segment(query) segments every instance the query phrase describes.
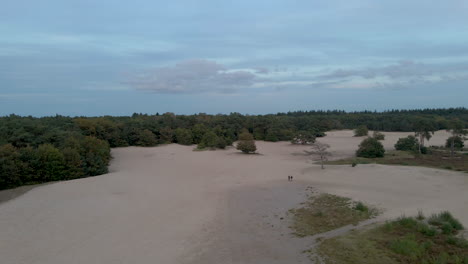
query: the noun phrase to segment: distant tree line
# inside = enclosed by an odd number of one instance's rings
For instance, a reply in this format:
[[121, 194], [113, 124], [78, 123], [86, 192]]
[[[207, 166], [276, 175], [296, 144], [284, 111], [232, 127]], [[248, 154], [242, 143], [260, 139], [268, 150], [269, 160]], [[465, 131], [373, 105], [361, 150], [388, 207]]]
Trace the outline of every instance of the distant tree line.
[[421, 122], [432, 130], [450, 129], [450, 122], [455, 119], [459, 120], [464, 128], [468, 127], [468, 108], [450, 108], [446, 109], [396, 110], [381, 112], [365, 111], [361, 112], [327, 111], [301, 111], [263, 115], [243, 115], [238, 113], [211, 115], [201, 113], [193, 115], [177, 115], [170, 113], [152, 115], [135, 113], [131, 116], [75, 117], [57, 116], [37, 118], [29, 116], [25, 117], [14, 115], [0, 117], [0, 189], [10, 188], [26, 184], [38, 183], [57, 180], [73, 179], [106, 173], [110, 158], [110, 148], [130, 146], [155, 146], [161, 144], [177, 143], [185, 145], [197, 144], [199, 149], [225, 148], [238, 140], [241, 133], [246, 132], [252, 134], [255, 140], [275, 141], [312, 142], [318, 137], [325, 135], [325, 131], [339, 129], [354, 129], [360, 126], [364, 126], [371, 130], [384, 131], [418, 131]]

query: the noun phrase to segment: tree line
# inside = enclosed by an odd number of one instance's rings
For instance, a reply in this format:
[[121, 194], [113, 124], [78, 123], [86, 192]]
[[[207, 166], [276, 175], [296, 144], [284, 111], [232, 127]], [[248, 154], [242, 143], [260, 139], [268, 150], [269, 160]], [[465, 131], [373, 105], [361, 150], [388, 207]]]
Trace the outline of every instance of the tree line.
[[305, 141], [325, 135], [325, 131], [337, 129], [354, 129], [359, 126], [365, 126], [371, 130], [386, 131], [417, 131], [421, 123], [433, 130], [448, 129], [452, 120], [459, 119], [463, 127], [468, 127], [468, 108], [450, 108], [446, 109], [397, 110], [382, 112], [347, 112], [335, 110], [331, 111], [301, 111], [262, 115], [243, 115], [238, 113], [211, 115], [201, 113], [192, 115], [177, 115], [170, 113], [149, 115], [136, 113], [131, 116], [69, 117], [60, 115], [38, 118], [30, 116], [25, 117], [14, 115], [0, 117], [0, 189], [10, 188], [26, 184], [79, 178], [106, 173], [110, 158], [110, 148], [130, 146], [155, 146], [161, 144], [176, 143], [186, 145], [196, 144], [199, 149], [225, 148], [238, 140], [242, 132], [249, 132], [255, 140], [276, 141]]

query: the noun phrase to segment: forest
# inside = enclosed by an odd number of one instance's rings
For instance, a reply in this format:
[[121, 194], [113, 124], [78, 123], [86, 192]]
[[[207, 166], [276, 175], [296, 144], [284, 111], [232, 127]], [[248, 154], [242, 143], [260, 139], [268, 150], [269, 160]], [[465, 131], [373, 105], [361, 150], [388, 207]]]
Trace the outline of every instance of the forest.
[[191, 115], [177, 115], [170, 113], [149, 115], [136, 113], [131, 116], [73, 117], [61, 116], [39, 117], [11, 115], [0, 117], [0, 190], [30, 184], [61, 180], [67, 180], [97, 175], [106, 173], [111, 158], [110, 149], [115, 147], [138, 146], [155, 146], [161, 144], [176, 143], [186, 145], [196, 144], [198, 149], [225, 148], [237, 140], [241, 131], [247, 129], [256, 140], [275, 141], [284, 141], [293, 139], [298, 133], [309, 133], [317, 137], [324, 136], [326, 131], [342, 129], [354, 129], [362, 125], [371, 130], [382, 131], [417, 131], [423, 125], [424, 129], [432, 131], [448, 129], [452, 120], [460, 120], [466, 129], [468, 125], [468, 108], [449, 108], [445, 109], [396, 110], [381, 112], [364, 111], [360, 112], [347, 112], [338, 110], [328, 111], [300, 111], [262, 115], [243, 115], [238, 113], [211, 115], [202, 113]]

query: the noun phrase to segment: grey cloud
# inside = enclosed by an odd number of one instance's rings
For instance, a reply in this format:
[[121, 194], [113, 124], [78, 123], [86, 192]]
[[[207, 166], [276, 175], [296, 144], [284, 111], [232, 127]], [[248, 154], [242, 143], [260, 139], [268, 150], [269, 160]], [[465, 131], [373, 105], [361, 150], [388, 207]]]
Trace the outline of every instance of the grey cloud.
[[433, 74], [435, 69], [429, 65], [415, 62], [410, 60], [402, 60], [396, 64], [380, 67], [362, 69], [350, 70], [339, 69], [329, 74], [319, 76], [320, 79], [340, 78], [353, 77], [360, 77], [370, 79], [380, 76], [388, 77], [392, 79], [396, 79], [410, 77], [420, 77], [427, 76]]
[[257, 74], [266, 74], [270, 73], [270, 70], [268, 68], [262, 67], [255, 67], [257, 68], [253, 68], [255, 69]]
[[148, 73], [142, 74], [133, 78], [129, 83], [133, 87], [138, 90], [149, 91], [159, 93], [189, 93], [212, 92], [228, 93], [252, 86], [256, 77], [253, 73], [246, 71], [230, 71], [224, 66], [213, 61], [200, 59], [183, 61], [177, 64], [173, 67], [159, 67]]

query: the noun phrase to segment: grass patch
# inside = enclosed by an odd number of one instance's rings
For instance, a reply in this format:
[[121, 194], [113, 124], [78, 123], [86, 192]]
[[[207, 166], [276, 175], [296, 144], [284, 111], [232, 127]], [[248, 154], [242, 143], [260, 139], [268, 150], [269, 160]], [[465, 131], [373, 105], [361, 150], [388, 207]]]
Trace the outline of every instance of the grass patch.
[[303, 207], [290, 210], [293, 215], [294, 221], [291, 227], [294, 231], [294, 234], [301, 237], [312, 235], [325, 232], [344, 226], [351, 224], [356, 224], [361, 221], [372, 218], [378, 214], [378, 211], [365, 205], [361, 202], [355, 203], [351, 199], [329, 194], [321, 194], [321, 195], [310, 197]]
[[[346, 235], [325, 240], [317, 247], [317, 252], [324, 260], [326, 264], [376, 263], [391, 264], [403, 263], [412, 264], [437, 264], [439, 263], [468, 264], [468, 241], [458, 235], [460, 229], [455, 229], [453, 226], [461, 227], [455, 223], [460, 223], [447, 212], [443, 212], [432, 216], [426, 221], [420, 220], [416, 217], [402, 217], [378, 226], [365, 230], [351, 232]], [[448, 223], [454, 231], [450, 234], [446, 234], [441, 228]]]
[[429, 154], [421, 155], [403, 151], [390, 151], [382, 158], [362, 158], [358, 157], [340, 160], [326, 162], [326, 164], [333, 165], [349, 165], [355, 166], [359, 164], [377, 164], [394, 165], [415, 166], [419, 166], [443, 169], [468, 172], [468, 156], [463, 154], [457, 153], [454, 157], [450, 157], [450, 154], [446, 151], [434, 150]]

